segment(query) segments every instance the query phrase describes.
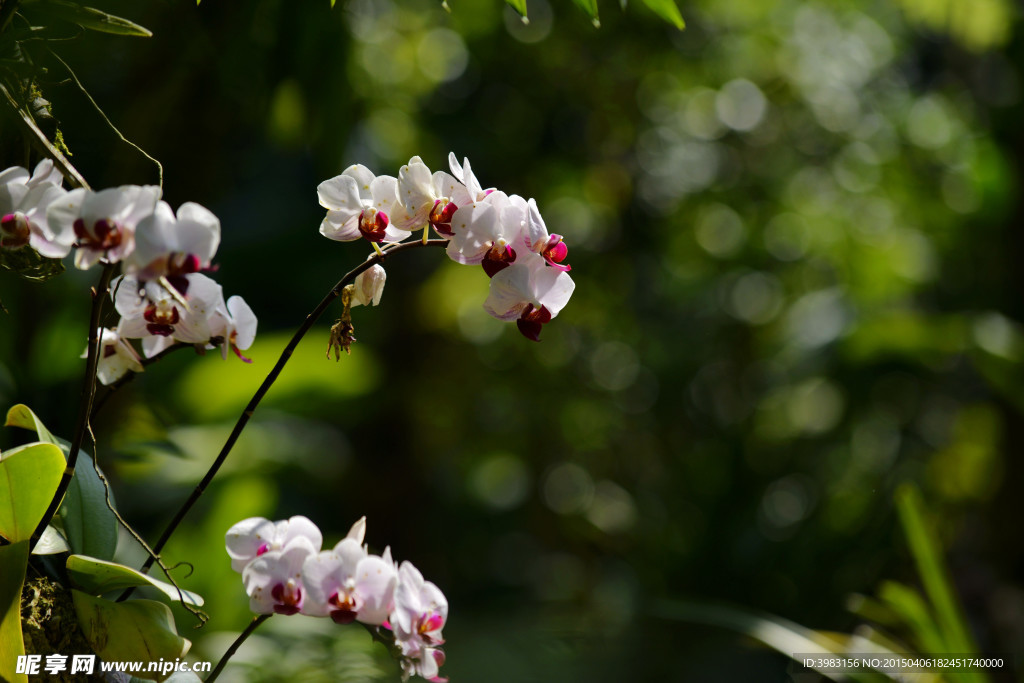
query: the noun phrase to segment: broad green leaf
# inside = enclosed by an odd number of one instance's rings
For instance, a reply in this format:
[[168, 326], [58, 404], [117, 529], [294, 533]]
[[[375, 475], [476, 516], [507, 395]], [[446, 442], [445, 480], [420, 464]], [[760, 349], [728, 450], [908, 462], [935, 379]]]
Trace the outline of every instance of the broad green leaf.
[[23, 404], [17, 404], [10, 408], [6, 417], [5, 426], [12, 427], [18, 427], [36, 432], [39, 441], [60, 446], [59, 440], [51, 433], [29, 407]]
[[600, 23], [597, 2], [597, 0], [573, 0], [577, 6], [584, 10], [591, 19], [595, 27], [600, 27]]
[[60, 450], [52, 444], [35, 443], [19, 447], [0, 454], [0, 535], [14, 543], [29, 539], [42, 518], [56, 491], [67, 464]]
[[[93, 461], [85, 451], [80, 449], [75, 473], [58, 513], [62, 522], [66, 538], [73, 552], [103, 559], [112, 559], [116, 548], [118, 520], [106, 503], [106, 489], [96, 472]], [[70, 443], [52, 434], [30, 408], [21, 403], [9, 409], [5, 425], [35, 430], [40, 441], [59, 446], [66, 458], [70, 451]]]
[[20, 683], [27, 680], [26, 674], [15, 674], [17, 657], [24, 654], [24, 643], [22, 635], [20, 610], [21, 594], [26, 572], [29, 553], [29, 541], [25, 540], [9, 545], [0, 547], [0, 680]]
[[[173, 585], [159, 580], [126, 566], [119, 564], [81, 555], [71, 555], [67, 561], [68, 575], [77, 588], [90, 594], [96, 596], [130, 587], [144, 586], [148, 585], [156, 587], [174, 600], [179, 600], [179, 592]], [[181, 593], [185, 602], [198, 607], [203, 605], [202, 596], [182, 589]]]
[[91, 458], [84, 452], [80, 451], [75, 473], [59, 512], [69, 544], [74, 552], [104, 559], [112, 559], [116, 548], [118, 522], [114, 514], [107, 505], [105, 487], [96, 472]]
[[51, 259], [42, 256], [28, 246], [18, 249], [6, 249], [0, 250], [0, 268], [12, 271], [23, 278], [34, 281], [45, 281], [64, 272], [64, 267], [61, 259]]
[[515, 11], [519, 13], [524, 20], [527, 18], [527, 4], [526, 0], [505, 0], [507, 4], [511, 6]]
[[[192, 644], [177, 634], [172, 614], [169, 608], [162, 603], [149, 600], [132, 600], [116, 602], [95, 597], [81, 591], [72, 589], [72, 594], [78, 620], [86, 639], [99, 657], [107, 661], [133, 661], [152, 662], [160, 659], [171, 660], [184, 656]], [[151, 676], [158, 681], [168, 677], [154, 672]]]
[[674, 0], [644, 0], [644, 3], [660, 17], [666, 21], [674, 25], [676, 28], [681, 30], [685, 28], [685, 23]]
[[964, 653], [974, 653], [978, 651], [970, 634], [941, 557], [940, 547], [931, 524], [927, 519], [921, 495], [916, 487], [908, 484], [897, 489], [896, 502], [899, 516], [927, 596], [934, 609], [939, 627], [948, 648], [947, 652]]
[[113, 15], [92, 7], [88, 7], [63, 0], [41, 0], [33, 5], [49, 16], [75, 23], [86, 29], [119, 35], [151, 37], [153, 32], [127, 19]]

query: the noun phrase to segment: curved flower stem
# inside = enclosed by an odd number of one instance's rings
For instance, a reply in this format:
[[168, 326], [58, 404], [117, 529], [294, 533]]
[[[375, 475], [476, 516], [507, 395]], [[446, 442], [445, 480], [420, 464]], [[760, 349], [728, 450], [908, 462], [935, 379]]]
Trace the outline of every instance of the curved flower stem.
[[[407, 242], [395, 245], [373, 256], [348, 272], [325, 296], [307, 317], [286, 346], [274, 367], [265, 379], [241, 414], [223, 447], [203, 478], [176, 514], [153, 548], [154, 553], [158, 555], [182, 520], [206, 489], [230, 452], [257, 407], [284, 368], [298, 344], [332, 302], [341, 294], [342, 290], [360, 274], [371, 267], [381, 262], [393, 253], [424, 247], [444, 247], [448, 242], [442, 239], [434, 239], [424, 243], [420, 241]], [[145, 573], [152, 565], [155, 557], [151, 557], [141, 566], [141, 571]], [[130, 589], [118, 599], [123, 600], [130, 593]]]
[[99, 358], [99, 329], [103, 306], [116, 265], [107, 263], [102, 270], [98, 284], [92, 291], [92, 301], [89, 324], [87, 362], [80, 399], [76, 425], [67, 458], [67, 466], [55, 493], [46, 511], [30, 539], [30, 548], [34, 548], [46, 527], [56, 512], [69, 486], [75, 471], [78, 455], [88, 429], [96, 385], [96, 377]]
[[241, 645], [261, 624], [272, 616], [272, 614], [262, 614], [256, 616], [253, 620], [226, 651], [218, 663], [209, 676], [205, 679], [205, 683], [212, 683], [220, 674], [230, 659]]

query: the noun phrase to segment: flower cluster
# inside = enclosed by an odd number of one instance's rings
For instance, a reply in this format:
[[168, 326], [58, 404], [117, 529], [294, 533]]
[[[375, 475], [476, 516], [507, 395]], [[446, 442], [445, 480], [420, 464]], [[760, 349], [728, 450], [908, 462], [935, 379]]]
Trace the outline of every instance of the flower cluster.
[[[543, 325], [559, 314], [575, 289], [566, 261], [568, 250], [561, 235], [549, 233], [535, 202], [491, 188], [484, 190], [466, 159], [461, 166], [453, 153], [449, 155], [450, 174], [443, 171], [431, 172], [418, 156], [401, 168], [398, 177], [376, 176], [363, 165], [354, 165], [318, 186], [319, 203], [328, 210], [319, 232], [334, 241], [369, 240], [379, 252], [379, 244], [401, 242], [422, 229], [425, 240], [430, 230], [448, 241], [447, 256], [461, 264], [480, 265], [490, 279], [490, 293], [483, 306], [488, 313], [501, 320], [516, 321], [521, 333], [537, 342]], [[369, 299], [379, 301], [384, 276], [376, 276], [379, 287]]]
[[380, 636], [392, 639], [400, 656], [405, 677], [417, 675], [432, 681], [446, 681], [437, 674], [444, 661], [442, 629], [447, 619], [448, 605], [445, 596], [408, 561], [396, 565], [388, 548], [379, 556], [370, 554], [363, 542], [366, 526], [365, 517], [356, 522], [345, 537], [330, 550], [321, 551], [323, 536], [315, 524], [305, 517], [297, 516], [275, 522], [262, 518], [250, 518], [233, 525], [226, 534], [226, 547], [233, 569], [241, 573], [251, 609], [258, 614], [303, 614], [330, 618], [341, 625], [357, 621], [379, 629]]
[[237, 295], [225, 301], [220, 285], [202, 273], [214, 270], [212, 261], [220, 241], [220, 222], [212, 212], [196, 203], [185, 203], [175, 212], [161, 197], [160, 187], [128, 185], [96, 191], [80, 188], [67, 191], [62, 186], [62, 176], [50, 160], [43, 160], [30, 175], [25, 168], [16, 167], [0, 172], [0, 248], [11, 250], [31, 248], [44, 257], [60, 259], [74, 251], [74, 265], [83, 270], [98, 264], [120, 264], [123, 274], [115, 281], [112, 296], [121, 319], [115, 328], [101, 330], [101, 349], [97, 375], [102, 384], [111, 384], [129, 371], [142, 372], [143, 362], [129, 339], [140, 339], [144, 356], [151, 357], [178, 341], [208, 349], [218, 343], [225, 358], [228, 348], [248, 363], [242, 354], [255, 339], [256, 318], [249, 306]]

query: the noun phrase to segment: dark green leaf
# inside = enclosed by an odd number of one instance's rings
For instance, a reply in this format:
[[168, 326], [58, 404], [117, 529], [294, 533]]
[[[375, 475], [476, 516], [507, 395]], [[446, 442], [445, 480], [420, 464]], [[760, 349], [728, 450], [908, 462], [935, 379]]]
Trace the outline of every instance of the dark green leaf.
[[49, 16], [71, 22], [79, 25], [86, 29], [120, 35], [151, 37], [153, 32], [127, 19], [112, 15], [95, 8], [87, 7], [63, 0], [41, 0], [33, 5], [39, 11]]

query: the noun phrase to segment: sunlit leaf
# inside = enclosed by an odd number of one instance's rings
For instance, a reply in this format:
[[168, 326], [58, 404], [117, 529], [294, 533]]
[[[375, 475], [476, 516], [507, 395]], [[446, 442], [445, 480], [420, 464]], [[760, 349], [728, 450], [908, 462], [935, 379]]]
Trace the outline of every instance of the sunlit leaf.
[[22, 634], [20, 609], [22, 589], [26, 572], [29, 553], [29, 541], [25, 540], [5, 546], [0, 546], [0, 680], [20, 683], [27, 680], [26, 674], [15, 674], [17, 657], [24, 654], [24, 643]]
[[879, 599], [894, 611], [915, 636], [915, 644], [920, 652], [948, 652], [948, 647], [937, 627], [934, 616], [921, 595], [914, 589], [894, 581], [885, 581], [879, 589]]
[[597, 0], [573, 0], [576, 5], [582, 9], [591, 19], [595, 27], [600, 27], [600, 23]]
[[[107, 661], [139, 661], [147, 663], [161, 659], [173, 661], [187, 653], [192, 643], [177, 634], [171, 611], [164, 603], [148, 600], [132, 600], [117, 602], [98, 598], [78, 590], [72, 590], [73, 600], [79, 623], [86, 639], [99, 657]], [[167, 677], [154, 673], [153, 678], [161, 680]]]
[[681, 30], [685, 28], [685, 23], [674, 0], [644, 0], [644, 3], [660, 17], [675, 26], [676, 28]]
[[508, 5], [509, 5], [525, 19], [527, 16], [527, 4], [526, 0], [505, 0]]
[[[73, 552], [103, 559], [112, 559], [116, 548], [118, 520], [107, 504], [105, 487], [96, 471], [92, 458], [80, 449], [75, 473], [58, 513], [62, 522], [65, 535]], [[35, 430], [40, 441], [57, 445], [67, 458], [71, 444], [51, 433], [33, 411], [23, 404], [17, 404], [8, 411], [6, 425]]]
[[56, 491], [66, 466], [63, 454], [54, 445], [45, 443], [33, 443], [0, 453], [0, 535], [13, 542], [28, 540], [42, 518]]
[[33, 5], [37, 10], [52, 17], [75, 23], [86, 29], [102, 32], [121, 35], [151, 37], [153, 32], [127, 19], [113, 15], [92, 7], [88, 7], [63, 0], [41, 0]]
[[896, 502], [901, 523], [917, 567], [923, 586], [936, 615], [936, 619], [949, 652], [964, 653], [975, 653], [977, 649], [970, 634], [941, 556], [941, 548], [931, 524], [927, 519], [921, 494], [916, 487], [907, 484], [900, 487], [896, 494]]
[[[180, 600], [178, 589], [172, 585], [149, 576], [127, 566], [80, 555], [72, 555], [68, 558], [66, 567], [69, 576], [76, 587], [95, 596], [127, 588], [150, 585], [156, 587], [174, 600]], [[203, 606], [203, 597], [189, 591], [182, 590], [181, 595], [186, 603], [196, 606]]]

